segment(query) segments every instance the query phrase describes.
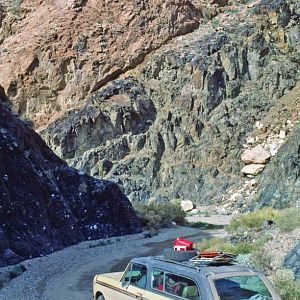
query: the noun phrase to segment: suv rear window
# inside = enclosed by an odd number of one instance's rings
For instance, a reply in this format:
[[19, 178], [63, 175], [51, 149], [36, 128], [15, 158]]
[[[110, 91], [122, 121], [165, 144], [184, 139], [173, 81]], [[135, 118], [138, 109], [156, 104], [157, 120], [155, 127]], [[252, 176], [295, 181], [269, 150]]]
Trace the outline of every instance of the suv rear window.
[[200, 300], [198, 288], [196, 284], [193, 280], [171, 273], [167, 272], [157, 269], [153, 269], [151, 279], [151, 283], [152, 289], [159, 291], [163, 293], [174, 295], [180, 298], [187, 299], [196, 300]]
[[249, 276], [231, 276], [218, 279], [214, 281], [217, 292], [221, 300], [228, 300], [232, 299], [241, 300], [272, 300], [272, 297], [268, 289], [260, 277], [255, 275], [251, 275]]

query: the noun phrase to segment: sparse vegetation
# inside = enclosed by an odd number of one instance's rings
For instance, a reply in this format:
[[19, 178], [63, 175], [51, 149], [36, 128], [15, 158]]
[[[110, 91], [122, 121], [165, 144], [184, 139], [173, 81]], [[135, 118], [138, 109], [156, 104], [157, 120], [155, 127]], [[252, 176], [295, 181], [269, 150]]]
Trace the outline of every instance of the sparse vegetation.
[[228, 7], [229, 8], [225, 8], [224, 11], [225, 13], [232, 14], [236, 14], [240, 12], [240, 10], [236, 8]]
[[232, 220], [229, 225], [225, 229], [230, 233], [239, 233], [249, 229], [258, 229], [262, 227], [265, 222], [270, 221], [275, 223], [279, 227], [281, 231], [291, 231], [300, 226], [300, 211], [296, 209], [276, 210], [272, 208], [263, 208], [265, 209], [258, 210], [248, 214], [246, 214]]
[[198, 228], [203, 230], [218, 229], [224, 228], [224, 226], [223, 225], [219, 225], [211, 224], [203, 222], [193, 222], [195, 223], [190, 223], [187, 225], [194, 228]]
[[108, 245], [115, 243], [111, 240], [110, 239], [106, 240], [101, 240], [96, 243], [89, 245], [89, 249], [90, 248], [102, 247]]
[[19, 15], [20, 13], [21, 5], [23, 1], [24, 0], [10, 0], [8, 3], [8, 11], [13, 14], [15, 15]]
[[293, 272], [289, 270], [285, 269], [278, 269], [273, 279], [274, 284], [276, 288], [283, 300], [296, 300], [300, 299], [300, 281], [295, 279]]
[[171, 203], [155, 204], [157, 203], [143, 204], [140, 203], [135, 205], [136, 212], [140, 219], [143, 227], [149, 230], [157, 230], [163, 227], [165, 227], [171, 224], [172, 221], [178, 224], [184, 224], [185, 220], [186, 214], [181, 208], [180, 205], [175, 204]]
[[250, 264], [254, 267], [262, 272], [266, 272], [270, 269], [271, 261], [272, 263], [272, 258], [266, 251], [263, 247], [264, 246], [256, 246], [252, 249], [254, 250], [251, 252], [250, 260]]
[[214, 239], [205, 239], [200, 242], [195, 244], [194, 246], [199, 250], [208, 251], [219, 251], [226, 252], [238, 255], [239, 254], [247, 254], [254, 250], [255, 246], [255, 244], [246, 242], [239, 242], [234, 244], [227, 241], [225, 240], [227, 239], [221, 239], [218, 238]]
[[291, 231], [295, 229], [296, 228], [300, 227], [300, 211], [296, 209], [288, 209], [281, 212], [280, 217], [277, 222], [277, 224], [281, 231]]
[[215, 28], [222, 26], [221, 25], [220, 21], [216, 19], [213, 19], [211, 23], [214, 29]]
[[277, 210], [270, 208], [263, 208], [265, 209], [258, 210], [248, 214], [246, 214], [234, 219], [230, 222], [229, 226], [226, 227], [226, 230], [230, 233], [234, 233], [243, 231], [248, 229], [261, 228], [266, 221], [278, 222], [278, 221], [280, 217], [280, 212]]
[[85, 35], [81, 34], [80, 34], [78, 38], [77, 44], [72, 48], [77, 52], [81, 52], [82, 53], [86, 51], [87, 49], [87, 37]]
[[[268, 229], [268, 225], [273, 225], [272, 229], [284, 231], [291, 231], [300, 226], [300, 214], [299, 210], [295, 209], [276, 210], [271, 208], [266, 208], [234, 218], [226, 229], [232, 236], [222, 239], [207, 239], [195, 244], [195, 247], [200, 250], [216, 251], [220, 251], [232, 253], [238, 255], [238, 262], [248, 264], [266, 274], [273, 275], [273, 281], [283, 300], [293, 300], [300, 299], [300, 281], [295, 279], [293, 272], [289, 270], [280, 270], [275, 274], [276, 268], [272, 268], [274, 259], [268, 251], [265, 246], [268, 241], [273, 238], [272, 233]], [[201, 228], [202, 224], [195, 223], [195, 227]]]
[[272, 229], [288, 232], [300, 227], [300, 211], [296, 209], [277, 210], [270, 208], [265, 208], [260, 210], [240, 216], [232, 220], [230, 225], [225, 228], [232, 236], [227, 239], [220, 239], [204, 240], [197, 244], [197, 248], [201, 250], [217, 250], [225, 252], [230, 252], [239, 255], [244, 258], [247, 263], [260, 271], [273, 276], [273, 281], [283, 300], [293, 300], [300, 299], [300, 281], [295, 279], [293, 272], [289, 270], [278, 270], [274, 275], [275, 270], [273, 266], [274, 259], [268, 251], [265, 246], [268, 241], [273, 238], [266, 225], [273, 225]]

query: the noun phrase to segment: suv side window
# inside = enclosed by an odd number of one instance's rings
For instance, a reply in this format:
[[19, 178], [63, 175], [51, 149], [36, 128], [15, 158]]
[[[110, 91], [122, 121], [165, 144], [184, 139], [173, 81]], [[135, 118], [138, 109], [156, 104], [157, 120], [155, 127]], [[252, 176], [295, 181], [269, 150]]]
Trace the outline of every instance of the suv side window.
[[147, 267], [143, 265], [132, 263], [127, 267], [127, 269], [125, 272], [121, 281], [124, 282], [129, 282], [130, 285], [136, 286], [142, 289], [146, 289], [147, 275]]
[[191, 279], [157, 269], [153, 269], [151, 279], [151, 285], [152, 289], [159, 291], [163, 293], [174, 295], [180, 298], [194, 300], [200, 300], [200, 296], [198, 288], [195, 282]]

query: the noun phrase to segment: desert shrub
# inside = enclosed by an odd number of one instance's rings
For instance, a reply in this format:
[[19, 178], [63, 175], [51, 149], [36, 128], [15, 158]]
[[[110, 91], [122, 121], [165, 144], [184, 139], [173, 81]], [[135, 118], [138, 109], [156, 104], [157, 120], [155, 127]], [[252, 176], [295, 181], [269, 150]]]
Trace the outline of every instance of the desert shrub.
[[194, 247], [202, 251], [219, 251], [226, 252], [238, 255], [241, 254], [247, 254], [254, 250], [255, 246], [253, 243], [243, 242], [238, 242], [234, 244], [230, 243], [224, 239], [215, 238], [217, 239], [205, 239], [199, 242], [194, 244]]
[[278, 292], [282, 298], [284, 300], [299, 300], [300, 298], [300, 281], [295, 279], [293, 272], [291, 270], [283, 269], [278, 269], [273, 279], [274, 284]]
[[283, 211], [282, 211], [279, 218], [277, 222], [278, 227], [283, 231], [291, 231], [295, 229], [296, 228], [300, 227], [300, 211], [296, 209], [287, 209]]
[[23, 1], [24, 0], [11, 0], [9, 1], [8, 2], [8, 11], [13, 14], [18, 15], [20, 13], [21, 5]]
[[300, 227], [300, 211], [296, 209], [286, 209], [281, 211], [270, 208], [263, 208], [265, 209], [258, 210], [241, 216], [233, 219], [230, 223], [225, 229], [230, 233], [237, 233], [247, 229], [256, 228], [261, 228], [265, 221], [269, 220], [274, 222], [282, 231], [291, 231], [296, 228]]
[[166, 226], [170, 225], [171, 222], [175, 222], [178, 224], [184, 224], [186, 214], [179, 205], [171, 203], [167, 203], [159, 204], [154, 203], [146, 204], [139, 203], [134, 206], [137, 214], [141, 221], [143, 227], [150, 230], [153, 229], [159, 229]]
[[193, 228], [198, 228], [203, 230], [207, 230], [218, 229], [224, 228], [224, 225], [220, 225], [212, 224], [204, 222], [200, 222], [201, 221], [197, 222], [192, 222], [188, 223], [188, 227], [189, 226]]
[[17, 277], [21, 275], [27, 270], [25, 266], [22, 264], [12, 267], [10, 270], [0, 273], [0, 289], [4, 288], [5, 286], [9, 284], [10, 281]]
[[258, 246], [256, 245], [251, 253], [250, 260], [250, 264], [254, 267], [262, 272], [266, 272], [270, 269], [271, 261], [272, 263], [272, 258], [266, 251], [263, 247], [264, 246]]
[[112, 244], [114, 243], [113, 241], [108, 239], [109, 240], [101, 240], [93, 244], [91, 244], [87, 247], [92, 248], [100, 247]]
[[277, 222], [280, 216], [280, 212], [277, 210], [270, 208], [263, 208], [265, 209], [258, 210], [241, 216], [236, 218], [232, 219], [230, 223], [226, 228], [227, 232], [234, 233], [243, 230], [254, 228], [261, 228], [265, 221], [269, 220], [275, 222]]

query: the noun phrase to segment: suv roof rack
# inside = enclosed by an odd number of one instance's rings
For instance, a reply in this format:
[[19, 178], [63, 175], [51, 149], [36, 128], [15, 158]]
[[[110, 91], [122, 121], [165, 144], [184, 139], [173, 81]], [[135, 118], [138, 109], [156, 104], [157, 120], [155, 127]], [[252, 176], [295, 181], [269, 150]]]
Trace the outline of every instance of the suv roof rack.
[[236, 255], [228, 254], [220, 252], [219, 254], [214, 257], [202, 257], [197, 255], [189, 260], [185, 261], [178, 261], [167, 259], [162, 256], [160, 256], [152, 257], [156, 260], [158, 260], [188, 267], [193, 268], [199, 271], [201, 267], [208, 266], [220, 266], [231, 265], [235, 263], [236, 262], [235, 257], [236, 259]]

